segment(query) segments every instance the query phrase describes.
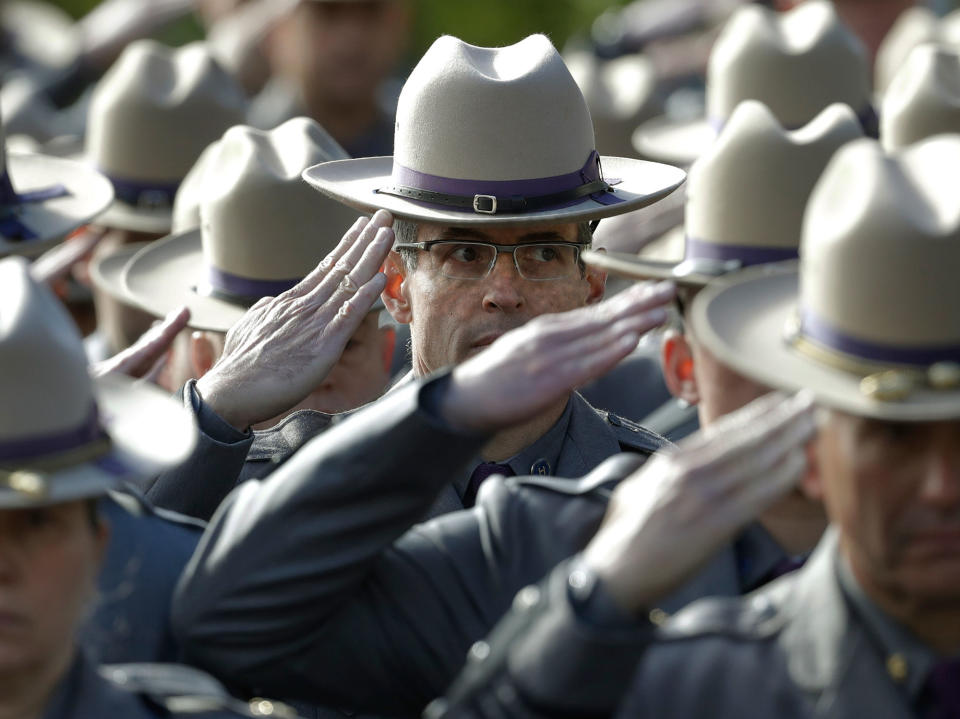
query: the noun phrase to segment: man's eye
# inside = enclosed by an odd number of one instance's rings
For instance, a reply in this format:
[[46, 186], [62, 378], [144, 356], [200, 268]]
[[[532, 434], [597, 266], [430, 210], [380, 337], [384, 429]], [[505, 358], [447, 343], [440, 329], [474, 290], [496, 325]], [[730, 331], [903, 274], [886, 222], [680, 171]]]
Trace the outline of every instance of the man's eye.
[[559, 259], [559, 253], [557, 248], [549, 246], [543, 246], [534, 248], [533, 259], [539, 262], [553, 262]]
[[477, 248], [469, 245], [460, 245], [453, 247], [449, 255], [450, 258], [458, 262], [465, 263], [470, 263], [478, 261], [480, 257], [480, 253]]
[[28, 511], [26, 515], [26, 521], [29, 527], [33, 529], [39, 529], [44, 528], [50, 525], [54, 522], [54, 518], [52, 512], [44, 508], [36, 508]]

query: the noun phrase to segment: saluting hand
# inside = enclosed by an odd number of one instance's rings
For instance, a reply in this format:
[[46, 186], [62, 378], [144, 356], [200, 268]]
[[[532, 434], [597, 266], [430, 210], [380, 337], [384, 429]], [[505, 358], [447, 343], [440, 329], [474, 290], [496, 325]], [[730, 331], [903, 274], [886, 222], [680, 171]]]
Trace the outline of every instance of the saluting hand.
[[385, 276], [379, 271], [393, 244], [392, 216], [381, 209], [371, 219], [361, 218], [348, 230], [339, 244], [308, 276], [294, 287], [276, 297], [264, 298], [257, 302], [227, 334], [223, 355], [211, 370], [197, 382], [197, 388], [206, 403], [226, 421], [241, 430], [282, 413], [299, 403], [314, 390], [337, 362], [345, 346], [385, 286]]
[[644, 333], [662, 324], [667, 316], [664, 305], [672, 300], [676, 289], [671, 282], [637, 285], [602, 303], [562, 313], [540, 316], [505, 334], [480, 353], [461, 364], [453, 371], [450, 385], [441, 403], [441, 411], [446, 420], [459, 428], [480, 432], [494, 431], [532, 419], [578, 387], [606, 373], [633, 350]]
[[680, 443], [676, 450], [662, 450], [616, 489], [602, 526], [585, 551], [585, 561], [600, 576], [611, 595], [625, 609], [635, 613], [649, 608], [685, 582], [739, 530], [796, 485], [807, 467], [806, 448], [815, 431], [812, 397], [804, 392], [788, 398], [775, 392], [754, 401]]

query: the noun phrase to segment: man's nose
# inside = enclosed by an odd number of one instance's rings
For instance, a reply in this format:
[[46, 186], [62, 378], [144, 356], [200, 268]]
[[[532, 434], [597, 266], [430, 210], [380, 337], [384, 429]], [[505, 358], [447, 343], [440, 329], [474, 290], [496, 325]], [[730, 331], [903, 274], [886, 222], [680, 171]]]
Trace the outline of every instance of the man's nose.
[[488, 275], [483, 279], [484, 285], [483, 303], [484, 309], [511, 312], [519, 310], [524, 305], [524, 299], [521, 290], [523, 279], [518, 272], [511, 254], [503, 252], [498, 254], [494, 266]]
[[960, 507], [960, 452], [955, 446], [940, 446], [929, 450], [925, 463], [922, 490], [922, 497], [931, 504], [946, 508]]

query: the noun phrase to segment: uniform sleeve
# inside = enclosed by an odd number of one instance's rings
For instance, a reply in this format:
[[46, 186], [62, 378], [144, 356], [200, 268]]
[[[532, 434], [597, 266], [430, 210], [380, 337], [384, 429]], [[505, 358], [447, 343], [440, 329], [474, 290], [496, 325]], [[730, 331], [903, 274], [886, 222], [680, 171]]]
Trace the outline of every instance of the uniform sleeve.
[[629, 686], [640, 659], [653, 640], [655, 629], [649, 622], [637, 622], [619, 614], [597, 580], [587, 577], [575, 559], [560, 565], [540, 584], [527, 587], [517, 595], [510, 613], [504, 617], [486, 641], [473, 647], [469, 662], [443, 699], [433, 703], [425, 715], [428, 719], [570, 717], [612, 716]]
[[[450, 678], [451, 653], [464, 657], [463, 638], [445, 635], [451, 626], [480, 637], [488, 608], [458, 604], [457, 597], [470, 594], [463, 568], [447, 560], [446, 534], [471, 548], [466, 552], [482, 557], [476, 524], [463, 530], [473, 513], [417, 529], [396, 541], [425, 515], [439, 490], [474, 457], [486, 438], [456, 434], [421, 407], [421, 393], [432, 385], [419, 383], [397, 390], [308, 443], [266, 480], [245, 482], [230, 495], [216, 513], [178, 587], [173, 610], [174, 626], [189, 659], [241, 690], [347, 708], [395, 711], [398, 701], [420, 708], [447, 684], [430, 687], [445, 670]], [[407, 683], [406, 677], [419, 677], [419, 683]]]
[[176, 467], [161, 474], [145, 488], [146, 497], [156, 506], [207, 521], [223, 499], [235, 486], [253, 441], [253, 432], [240, 432], [228, 424], [203, 402], [195, 387], [195, 380], [190, 380], [182, 390], [184, 404], [196, 417], [199, 432], [197, 445], [188, 459]]

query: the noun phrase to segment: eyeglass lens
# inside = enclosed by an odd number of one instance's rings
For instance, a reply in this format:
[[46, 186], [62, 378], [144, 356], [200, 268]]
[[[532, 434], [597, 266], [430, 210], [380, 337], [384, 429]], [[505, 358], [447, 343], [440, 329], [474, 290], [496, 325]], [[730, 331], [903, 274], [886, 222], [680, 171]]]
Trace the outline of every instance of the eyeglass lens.
[[[571, 276], [577, 268], [578, 248], [569, 245], [536, 243], [521, 245], [509, 249], [500, 248], [501, 252], [513, 252], [515, 265], [523, 278], [531, 280], [542, 280], [559, 279]], [[431, 248], [442, 275], [454, 279], [481, 279], [492, 271], [499, 249], [492, 245], [477, 243], [439, 242]]]

